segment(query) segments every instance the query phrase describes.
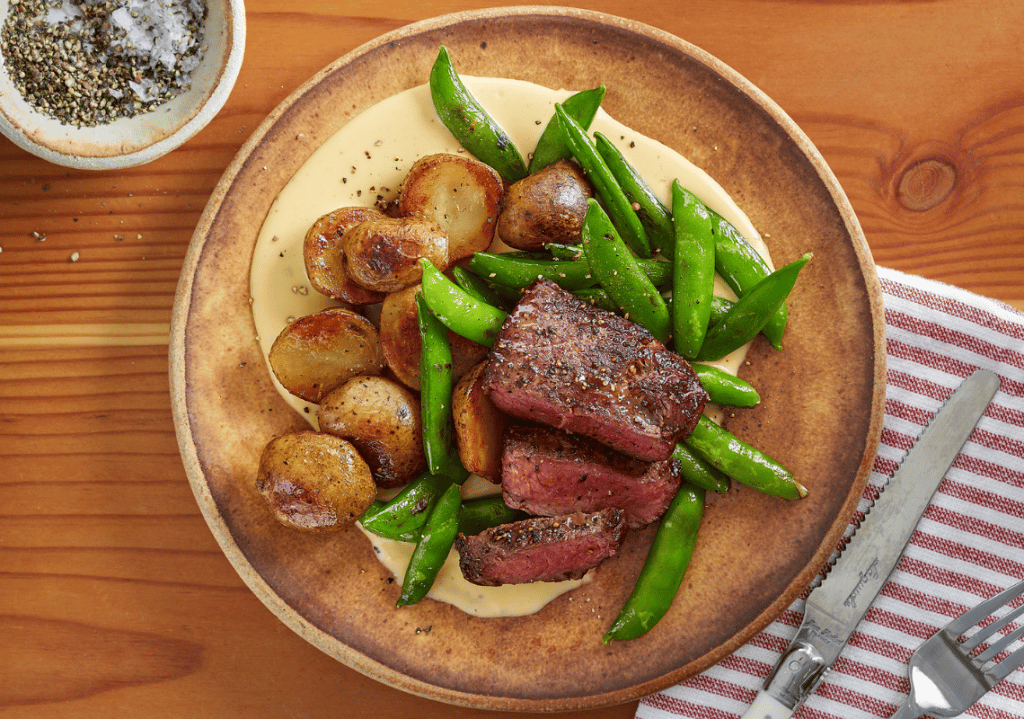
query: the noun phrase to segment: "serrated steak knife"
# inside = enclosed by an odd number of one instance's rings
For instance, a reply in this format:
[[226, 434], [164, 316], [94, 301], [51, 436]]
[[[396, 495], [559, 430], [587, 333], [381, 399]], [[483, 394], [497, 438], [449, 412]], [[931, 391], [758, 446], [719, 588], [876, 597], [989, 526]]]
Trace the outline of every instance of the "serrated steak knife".
[[999, 376], [980, 369], [966, 379], [934, 416], [894, 473], [823, 581], [808, 597], [803, 621], [797, 633], [743, 719], [788, 719], [800, 703], [811, 694], [845, 645], [902, 554], [921, 516], [938, 486], [987, 408], [999, 386]]

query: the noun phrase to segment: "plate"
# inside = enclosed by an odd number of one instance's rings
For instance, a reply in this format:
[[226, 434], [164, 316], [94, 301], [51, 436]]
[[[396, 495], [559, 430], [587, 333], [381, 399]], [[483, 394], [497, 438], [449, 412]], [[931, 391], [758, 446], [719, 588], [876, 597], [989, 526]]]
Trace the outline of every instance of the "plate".
[[[864, 491], [880, 435], [885, 383], [884, 327], [878, 279], [859, 224], [835, 177], [804, 134], [770, 99], [717, 59], [675, 36], [626, 19], [569, 8], [513, 7], [450, 15], [410, 25], [361, 47], [324, 69], [282, 103], [252, 135], [215, 189], [189, 248], [176, 299], [171, 338], [171, 386], [176, 425], [184, 464], [202, 513], [228, 558], [252, 591], [289, 627], [335, 659], [386, 684], [437, 700], [485, 709], [548, 711], [580, 709], [630, 701], [698, 673], [730, 654], [773, 620], [810, 584], [835, 548]], [[767, 239], [777, 266], [810, 252], [815, 253], [794, 291], [783, 353], [756, 341], [742, 372], [762, 392], [762, 405], [727, 419], [729, 429], [780, 460], [810, 489], [810, 496], [796, 503], [773, 499], [740, 487], [710, 500], [693, 562], [671, 611], [654, 630], [638, 640], [605, 646], [599, 641], [632, 587], [654, 529], [632, 533], [619, 557], [601, 566], [594, 581], [528, 617], [481, 619], [432, 599], [397, 611], [398, 584], [374, 558], [368, 541], [354, 528], [329, 536], [308, 536], [280, 526], [268, 514], [253, 486], [259, 452], [270, 438], [308, 425], [277, 393], [261, 353], [249, 307], [250, 264], [257, 235], [275, 197], [305, 160], [333, 133], [363, 109], [402, 90], [424, 83], [441, 44], [448, 47], [462, 74], [518, 78], [557, 89], [608, 85], [604, 106], [613, 117], [684, 154], [721, 183]]]

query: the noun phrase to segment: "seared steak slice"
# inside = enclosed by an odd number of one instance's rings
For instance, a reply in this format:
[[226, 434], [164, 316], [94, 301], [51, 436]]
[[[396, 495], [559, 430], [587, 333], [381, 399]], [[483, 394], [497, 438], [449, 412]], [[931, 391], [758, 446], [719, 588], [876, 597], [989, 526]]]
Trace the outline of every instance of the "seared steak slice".
[[621, 511], [609, 509], [593, 514], [578, 513], [552, 518], [531, 518], [489, 529], [471, 538], [459, 534], [455, 542], [463, 575], [469, 582], [483, 586], [495, 586], [543, 581], [558, 581], [582, 578], [586, 572], [617, 552], [627, 532]]
[[588, 304], [547, 280], [534, 281], [506, 319], [491, 350], [482, 386], [499, 408], [514, 416], [585, 435], [628, 455], [647, 461], [668, 460], [675, 444], [689, 435], [704, 409], [707, 395], [689, 364], [637, 324]]
[[575, 512], [593, 512], [608, 508], [622, 509], [629, 528], [638, 528], [655, 521], [666, 511], [681, 484], [680, 465], [676, 459], [648, 462], [622, 455], [592, 440], [549, 428], [527, 427], [511, 427], [505, 435], [501, 474], [504, 501], [509, 507], [521, 509], [533, 515], [552, 516]]

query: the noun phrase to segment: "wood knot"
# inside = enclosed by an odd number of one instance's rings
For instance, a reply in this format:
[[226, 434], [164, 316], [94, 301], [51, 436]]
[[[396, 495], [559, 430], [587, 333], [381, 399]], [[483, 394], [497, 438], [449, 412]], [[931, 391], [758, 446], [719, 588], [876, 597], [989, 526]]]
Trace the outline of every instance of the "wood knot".
[[956, 183], [957, 176], [955, 167], [946, 160], [928, 159], [914, 164], [905, 171], [899, 182], [896, 197], [899, 203], [906, 209], [916, 211], [924, 211], [935, 207], [951, 193]]

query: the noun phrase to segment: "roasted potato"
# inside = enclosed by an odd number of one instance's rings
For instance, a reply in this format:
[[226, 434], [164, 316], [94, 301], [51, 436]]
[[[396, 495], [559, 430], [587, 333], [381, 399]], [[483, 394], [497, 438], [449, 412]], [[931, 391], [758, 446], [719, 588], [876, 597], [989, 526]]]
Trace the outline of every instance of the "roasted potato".
[[357, 224], [342, 235], [346, 276], [365, 289], [383, 293], [395, 292], [420, 282], [422, 277], [421, 258], [428, 259], [441, 270], [448, 266], [448, 232], [440, 225], [422, 217], [406, 217], [398, 218], [382, 217]]
[[423, 444], [419, 400], [413, 392], [394, 381], [380, 376], [357, 376], [333, 390], [324, 397], [318, 409], [319, 430], [347, 440], [352, 443], [369, 466], [377, 487], [389, 488], [404, 485], [427, 467]]
[[497, 223], [498, 238], [511, 247], [523, 250], [541, 250], [545, 243], [578, 244], [581, 240], [582, 225], [588, 208], [588, 199], [593, 196], [592, 187], [578, 166], [567, 160], [560, 160], [511, 185], [507, 191], [503, 209]]
[[286, 327], [278, 336], [272, 346], [268, 358], [272, 369], [279, 382], [291, 393], [310, 402], [318, 403], [330, 390], [357, 375], [381, 373], [386, 363], [378, 332], [371, 322], [357, 312], [342, 308], [328, 308], [312, 315], [300, 318]]
[[383, 300], [383, 294], [366, 289], [356, 284], [348, 277], [342, 243], [342, 236], [345, 231], [367, 220], [384, 217], [383, 213], [375, 209], [366, 207], [343, 207], [326, 214], [317, 219], [307, 232], [303, 245], [303, 258], [307, 275], [313, 288], [319, 292], [333, 298], [342, 300], [353, 305], [365, 305], [378, 303]]
[[[420, 390], [420, 366], [421, 344], [416, 310], [415, 295], [421, 290], [420, 285], [415, 285], [399, 292], [389, 294], [381, 306], [380, 323], [380, 340], [388, 367], [403, 384], [416, 391]], [[452, 348], [454, 377], [459, 378], [486, 356], [489, 348], [449, 331], [448, 335]]]
[[376, 488], [369, 468], [351, 443], [331, 435], [309, 431], [303, 431], [277, 437], [265, 447], [260, 459], [255, 485], [276, 518], [284, 525], [312, 532], [335, 531], [353, 522], [366, 511], [376, 496]]
[[449, 242], [448, 252], [449, 264], [487, 249], [492, 241], [505, 187], [499, 174], [491, 167], [470, 157], [443, 153], [423, 157], [415, 163], [403, 181], [399, 196], [399, 210], [403, 216], [420, 216], [438, 223], [447, 229]]
[[494, 483], [500, 483], [504, 432], [510, 423], [509, 417], [495, 406], [482, 388], [481, 381], [486, 362], [480, 362], [458, 381], [453, 391], [453, 412], [459, 457], [466, 469], [483, 477]]

